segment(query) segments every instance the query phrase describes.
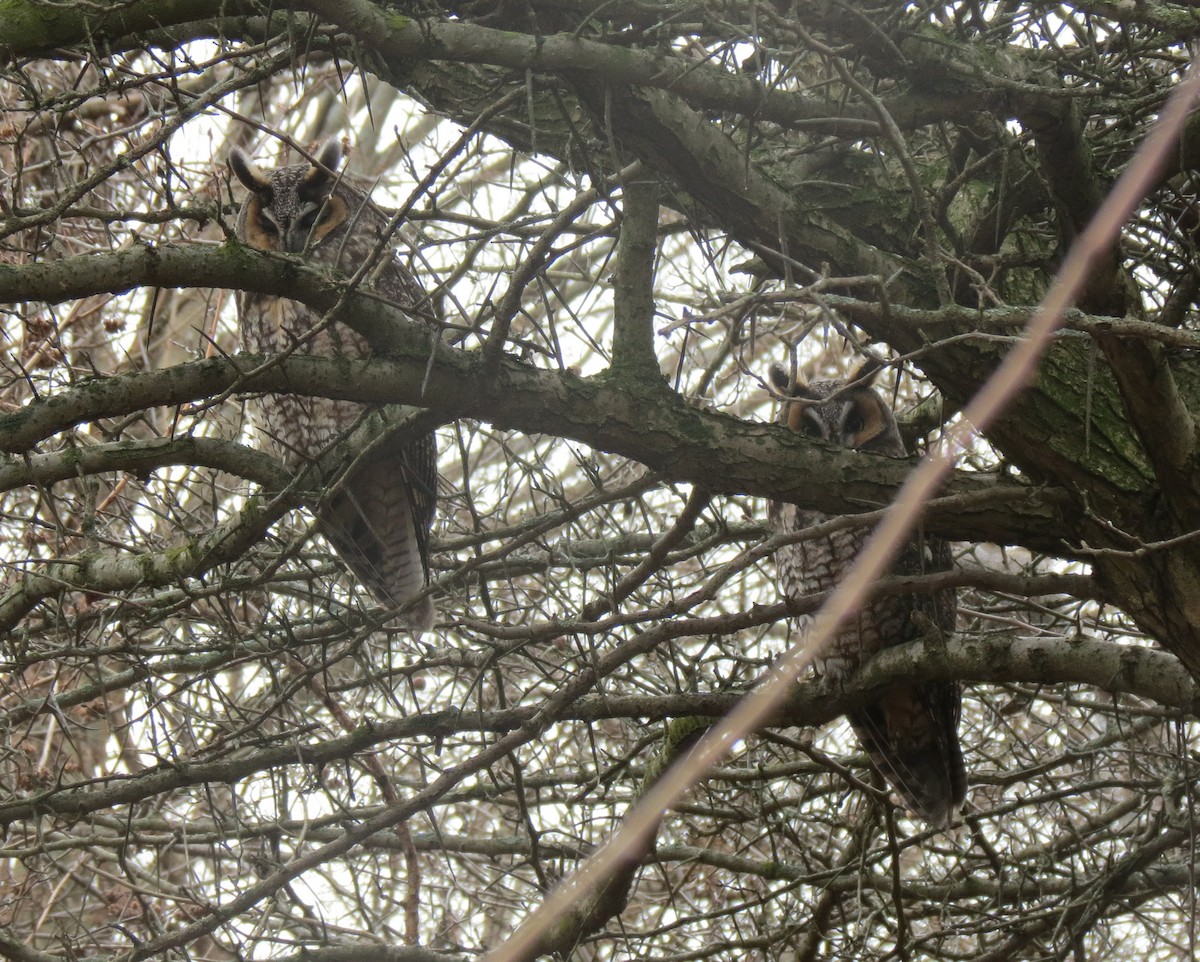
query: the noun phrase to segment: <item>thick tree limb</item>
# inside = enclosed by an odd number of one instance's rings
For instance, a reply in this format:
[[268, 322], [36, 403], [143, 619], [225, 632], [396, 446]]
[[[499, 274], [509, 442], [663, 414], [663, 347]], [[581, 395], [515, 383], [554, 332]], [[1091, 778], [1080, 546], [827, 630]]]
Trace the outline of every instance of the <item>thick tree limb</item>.
[[95, 445], [78, 445], [47, 454], [33, 453], [20, 458], [0, 455], [0, 492], [26, 485], [47, 485], [85, 475], [121, 471], [141, 475], [165, 466], [187, 465], [208, 467], [256, 482], [269, 488], [281, 489], [293, 478], [274, 457], [236, 442], [208, 438], [178, 437]]
[[[344, 319], [392, 359], [356, 362], [295, 356], [282, 360], [247, 355], [194, 362], [163, 371], [93, 380], [0, 417], [0, 448], [17, 454], [74, 425], [160, 405], [176, 405], [229, 392], [289, 391], [370, 402], [428, 405], [447, 418], [471, 417], [528, 433], [554, 433], [636, 459], [674, 479], [706, 485], [715, 492], [752, 494], [802, 502], [835, 513], [862, 511], [885, 504], [908, 471], [906, 463], [815, 445], [778, 426], [747, 422], [691, 406], [658, 380], [622, 379], [620, 384], [538, 369], [505, 356], [493, 377], [481, 355], [441, 347], [425, 380], [433, 345], [429, 329], [371, 294], [345, 291], [329, 276], [288, 258], [269, 257], [237, 246], [139, 248], [18, 268], [0, 265], [0, 301], [18, 298], [56, 302], [103, 291], [120, 292], [138, 285], [239, 287], [289, 295], [323, 311], [345, 298]], [[1058, 519], [1067, 505], [1066, 495], [960, 472], [948, 493], [985, 493], [1007, 507], [965, 516], [956, 537], [1024, 544], [1054, 552], [1066, 551], [1066, 527]], [[1019, 515], [1011, 509], [1016, 500], [1024, 505]]]
[[[426, 382], [426, 359], [349, 361], [302, 356], [283, 359], [253, 355], [193, 362], [158, 372], [129, 374], [90, 382], [48, 398], [33, 401], [17, 412], [0, 417], [0, 436], [6, 449], [19, 453], [74, 425], [163, 405], [175, 405], [231, 391], [254, 392], [286, 391], [380, 404], [393, 403], [429, 406], [445, 419], [468, 417], [528, 433], [553, 433], [638, 460], [674, 480], [704, 485], [714, 492], [748, 494], [792, 500], [835, 513], [854, 513], [884, 506], [909, 471], [906, 462], [813, 444], [776, 425], [744, 421], [694, 407], [664, 387], [623, 381], [616, 387], [603, 378], [583, 379], [566, 372], [546, 372], [505, 357], [494, 377], [485, 375], [482, 355], [442, 348]], [[960, 471], [946, 493], [965, 496], [956, 537], [1023, 544], [1069, 554], [1066, 525], [1057, 520], [1069, 504], [1064, 493]], [[420, 352], [427, 333], [414, 330]], [[932, 530], [941, 530], [942, 520], [933, 517]]]

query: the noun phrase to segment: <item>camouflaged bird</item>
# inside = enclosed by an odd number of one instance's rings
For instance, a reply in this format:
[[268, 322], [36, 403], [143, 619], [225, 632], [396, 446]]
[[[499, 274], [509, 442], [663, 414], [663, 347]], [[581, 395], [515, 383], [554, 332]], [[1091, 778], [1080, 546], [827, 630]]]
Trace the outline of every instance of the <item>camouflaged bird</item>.
[[[343, 182], [337, 173], [343, 154], [338, 140], [328, 140], [316, 150], [316, 161], [266, 170], [258, 168], [244, 152], [235, 148], [228, 157], [231, 171], [248, 191], [237, 220], [237, 237], [254, 249], [290, 254], [350, 274], [369, 262], [381, 241], [385, 242], [380, 266], [369, 273], [367, 286], [415, 317], [432, 322], [428, 298], [411, 272], [398, 260], [387, 237], [388, 220], [366, 197]], [[393, 608], [406, 605], [423, 592], [429, 575], [428, 541], [434, 515], [437, 477], [435, 438], [431, 433], [408, 444], [385, 444], [353, 465], [337, 491], [327, 499], [318, 517], [320, 529], [354, 576], [382, 604]], [[246, 291], [237, 298], [242, 349], [257, 353], [293, 353], [359, 360], [372, 356], [367, 342], [343, 323], [322, 324], [322, 315], [296, 300]], [[293, 469], [319, 456], [361, 422], [371, 407], [357, 402], [293, 394], [267, 394], [256, 401], [255, 421], [274, 453]], [[430, 629], [436, 610], [427, 593], [402, 618], [415, 635]]]
[[[935, 827], [946, 827], [965, 800], [965, 769], [957, 732], [961, 699], [960, 685], [950, 681], [893, 684], [873, 703], [848, 714], [849, 721], [876, 768], [897, 791], [908, 808]], [[779, 420], [796, 432], [853, 449], [899, 458], [907, 455], [891, 409], [871, 386], [880, 369], [876, 362], [868, 361], [846, 380], [793, 381], [780, 366], [770, 369], [772, 384], [785, 398]], [[954, 589], [942, 589], [932, 593], [891, 595], [867, 601], [840, 629], [814, 664], [819, 673], [836, 682], [847, 679], [865, 662], [882, 649], [923, 637], [920, 613], [945, 634], [953, 631], [957, 612]], [[870, 532], [856, 527], [786, 545], [776, 555], [780, 586], [787, 597], [795, 599], [832, 589], [848, 571]], [[917, 535], [906, 546], [892, 568], [892, 574], [919, 574], [950, 569], [952, 561], [945, 541]], [[777, 534], [790, 534], [832, 519], [828, 514], [773, 500], [769, 507], [769, 522]], [[812, 617], [802, 615], [801, 628], [806, 631]]]

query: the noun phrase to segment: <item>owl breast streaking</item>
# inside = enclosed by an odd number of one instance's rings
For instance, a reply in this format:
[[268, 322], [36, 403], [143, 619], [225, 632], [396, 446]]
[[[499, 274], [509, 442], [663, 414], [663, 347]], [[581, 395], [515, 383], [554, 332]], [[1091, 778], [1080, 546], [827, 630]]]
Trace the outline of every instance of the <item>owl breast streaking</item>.
[[[956, 682], [899, 683], [888, 688], [877, 701], [848, 715], [852, 726], [873, 763], [897, 791], [908, 808], [936, 827], [946, 827], [965, 798], [965, 771], [957, 730], [962, 692]], [[846, 380], [792, 381], [780, 366], [771, 368], [771, 381], [787, 399], [780, 413], [780, 422], [802, 434], [853, 449], [901, 458], [907, 455], [891, 410], [871, 385], [880, 368], [870, 360]], [[846, 679], [881, 649], [918, 639], [924, 634], [918, 612], [943, 632], [953, 632], [956, 619], [956, 597], [952, 588], [925, 594], [893, 595], [869, 601], [841, 627], [814, 664], [818, 672], [836, 682]], [[851, 565], [870, 533], [857, 527], [783, 546], [776, 555], [780, 586], [787, 597], [795, 599], [834, 588]], [[917, 536], [902, 551], [891, 572], [908, 575], [950, 569], [949, 545], [939, 539]], [[769, 517], [774, 533], [787, 535], [829, 520], [830, 515], [781, 502], [770, 502]], [[812, 619], [802, 615], [801, 629], [807, 631]]]
[[[382, 604], [392, 607], [405, 605], [423, 590], [428, 579], [428, 539], [434, 515], [437, 477], [435, 439], [431, 434], [408, 444], [385, 444], [353, 465], [319, 513], [319, 527], [356, 579]], [[238, 148], [230, 152], [229, 167], [248, 192], [237, 220], [237, 235], [244, 243], [261, 250], [297, 255], [320, 265], [352, 272], [368, 263], [387, 230], [387, 219], [360, 193], [341, 182], [336, 172], [342, 158], [341, 144], [331, 139], [318, 148], [316, 165], [306, 163], [262, 171]], [[302, 303], [277, 296], [246, 292], [237, 297], [241, 347], [254, 353], [293, 353], [359, 360], [372, 355], [367, 342], [346, 325], [322, 322], [322, 316]], [[257, 400], [255, 419], [271, 450], [293, 469], [319, 456], [358, 425], [372, 408], [360, 403], [294, 394], [269, 394]], [[368, 274], [368, 286], [415, 317], [432, 320], [427, 298], [416, 280], [387, 245], [380, 266]], [[436, 612], [428, 595], [406, 613], [404, 620], [417, 635], [431, 627]]]

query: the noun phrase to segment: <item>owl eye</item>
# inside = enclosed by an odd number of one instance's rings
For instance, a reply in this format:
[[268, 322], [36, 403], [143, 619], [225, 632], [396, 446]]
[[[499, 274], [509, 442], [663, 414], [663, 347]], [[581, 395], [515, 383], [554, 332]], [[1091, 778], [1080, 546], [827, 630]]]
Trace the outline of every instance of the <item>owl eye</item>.
[[318, 224], [326, 220], [329, 215], [329, 206], [323, 202], [306, 206], [297, 219], [296, 226], [300, 231], [309, 232]]
[[856, 410], [852, 410], [847, 415], [844, 422], [844, 428], [845, 432], [851, 435], [855, 435], [862, 431], [865, 426], [865, 420], [862, 414]]
[[276, 235], [280, 232], [278, 226], [270, 215], [264, 210], [258, 220], [259, 226], [264, 233]]
[[818, 440], [823, 439], [824, 435], [821, 424], [812, 416], [807, 416], [802, 418], [801, 423], [801, 433], [805, 436], [809, 438]]
[[314, 228], [329, 221], [335, 214], [336, 203], [334, 198], [326, 196], [317, 200], [311, 200], [300, 209], [300, 213], [295, 222], [295, 228], [307, 234]]

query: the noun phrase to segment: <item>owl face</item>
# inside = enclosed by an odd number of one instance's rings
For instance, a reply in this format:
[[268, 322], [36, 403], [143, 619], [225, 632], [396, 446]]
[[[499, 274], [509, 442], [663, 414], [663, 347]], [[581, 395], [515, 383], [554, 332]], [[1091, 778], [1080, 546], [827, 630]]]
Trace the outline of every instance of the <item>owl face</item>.
[[789, 398], [780, 412], [780, 422], [812, 439], [828, 441], [843, 447], [895, 457], [905, 457], [906, 452], [892, 412], [871, 385], [881, 368], [869, 360], [847, 379], [814, 381], [810, 385], [798, 380], [793, 383], [782, 367], [773, 364], [770, 373], [772, 383], [779, 392]]
[[238, 219], [237, 234], [246, 244], [261, 250], [296, 254], [313, 249], [328, 239], [333, 232], [350, 221], [347, 199], [336, 190], [336, 170], [342, 159], [341, 146], [335, 138], [322, 145], [316, 156], [322, 166], [307, 164], [287, 166], [264, 172], [240, 149], [234, 148], [229, 155], [229, 165], [235, 176], [249, 191]]

